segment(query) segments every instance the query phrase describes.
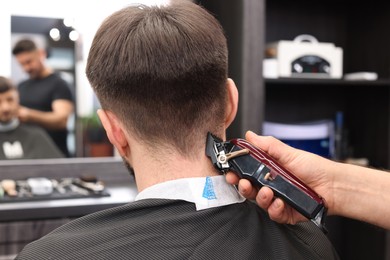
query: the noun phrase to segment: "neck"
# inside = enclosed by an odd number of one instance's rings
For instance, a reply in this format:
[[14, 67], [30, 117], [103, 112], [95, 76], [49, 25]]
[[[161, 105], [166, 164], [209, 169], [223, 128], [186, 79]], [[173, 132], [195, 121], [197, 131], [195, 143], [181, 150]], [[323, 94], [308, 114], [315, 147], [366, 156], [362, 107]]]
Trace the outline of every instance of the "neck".
[[17, 118], [15, 118], [10, 121], [6, 123], [0, 123], [0, 132], [7, 132], [17, 128], [18, 127], [20, 122], [19, 121]]
[[44, 68], [41, 72], [39, 77], [42, 79], [47, 77], [53, 73], [53, 70], [52, 69], [48, 67], [44, 67]]
[[138, 190], [141, 191], [150, 186], [160, 183], [181, 178], [202, 177], [219, 175], [217, 171], [213, 166], [209, 158], [205, 154], [204, 150], [198, 152], [197, 156], [193, 156], [192, 158], [183, 157], [179, 152], [169, 152], [161, 155], [157, 158], [149, 153], [145, 153], [145, 151], [134, 149], [132, 149], [133, 155], [132, 159]]

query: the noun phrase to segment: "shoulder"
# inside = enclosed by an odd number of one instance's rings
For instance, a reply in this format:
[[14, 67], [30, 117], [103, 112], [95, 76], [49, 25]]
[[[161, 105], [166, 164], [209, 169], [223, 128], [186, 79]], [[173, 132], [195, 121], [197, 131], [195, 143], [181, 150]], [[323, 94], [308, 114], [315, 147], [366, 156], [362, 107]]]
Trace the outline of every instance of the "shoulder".
[[57, 72], [55, 72], [51, 74], [46, 78], [45, 79], [46, 81], [51, 82], [55, 82], [56, 84], [65, 85], [63, 86], [68, 86], [68, 84], [66, 80]]
[[21, 88], [23, 88], [29, 85], [31, 81], [31, 79], [24, 79], [26, 80], [22, 80], [19, 84], [18, 82], [18, 86], [19, 90]]
[[[155, 199], [146, 199], [91, 214], [72, 221], [59, 228], [37, 241], [25, 247], [18, 259], [26, 259], [39, 251], [40, 259], [64, 257], [63, 253], [67, 251], [67, 258], [76, 258], [81, 254], [91, 259], [129, 259], [129, 254], [135, 259], [148, 259], [158, 255], [162, 258], [169, 256], [173, 259], [238, 259], [336, 259], [329, 243], [326, 243], [324, 236], [320, 230], [313, 229], [313, 225], [293, 227], [278, 224], [268, 219], [266, 213], [250, 202], [239, 203], [226, 206], [197, 211], [193, 203], [177, 200]], [[205, 243], [205, 241], [223, 241], [217, 248], [214, 243]], [[100, 248], [99, 256], [90, 247]], [[154, 237], [147, 243], [142, 243], [146, 238]], [[172, 252], [173, 247], [181, 249]], [[53, 248], [49, 252], [46, 248]], [[327, 250], [331, 252], [322, 252]]]
[[24, 123], [20, 123], [19, 127], [17, 129], [22, 132], [27, 132], [29, 135], [34, 134], [38, 134], [45, 133], [43, 129], [40, 127], [35, 125]]
[[[267, 240], [268, 241], [263, 241], [261, 246], [266, 246], [270, 240], [271, 244], [267, 246], [273, 247], [279, 252], [290, 254], [290, 259], [301, 259], [302, 257], [305, 259], [339, 259], [337, 252], [326, 235], [312, 222], [306, 222], [295, 225], [279, 224], [269, 218], [268, 214], [254, 203], [249, 201], [242, 205], [248, 208], [245, 214], [245, 210], [241, 210], [245, 216], [241, 217], [248, 223], [252, 223], [251, 226], [259, 236]], [[281, 257], [277, 252], [274, 259], [280, 259]]]
[[51, 91], [53, 99], [63, 99], [71, 101], [73, 100], [73, 96], [70, 84], [64, 79], [56, 72], [54, 73], [53, 73], [49, 76], [46, 79], [47, 88]]
[[17, 129], [19, 133], [20, 133], [26, 136], [30, 140], [31, 140], [35, 143], [39, 143], [42, 145], [52, 142], [52, 141], [46, 131], [42, 128], [40, 126], [27, 124], [28, 123], [21, 123]]

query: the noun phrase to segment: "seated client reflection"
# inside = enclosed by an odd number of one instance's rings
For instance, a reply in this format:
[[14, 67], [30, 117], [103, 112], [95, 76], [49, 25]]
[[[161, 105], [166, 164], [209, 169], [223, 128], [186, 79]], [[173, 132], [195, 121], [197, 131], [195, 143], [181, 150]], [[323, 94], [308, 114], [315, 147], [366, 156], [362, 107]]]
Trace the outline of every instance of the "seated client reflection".
[[0, 76], [0, 159], [27, 159], [50, 158], [60, 158], [64, 156], [47, 134], [45, 131], [37, 126], [21, 123], [18, 118], [19, 100], [19, 95], [15, 86], [10, 79]]

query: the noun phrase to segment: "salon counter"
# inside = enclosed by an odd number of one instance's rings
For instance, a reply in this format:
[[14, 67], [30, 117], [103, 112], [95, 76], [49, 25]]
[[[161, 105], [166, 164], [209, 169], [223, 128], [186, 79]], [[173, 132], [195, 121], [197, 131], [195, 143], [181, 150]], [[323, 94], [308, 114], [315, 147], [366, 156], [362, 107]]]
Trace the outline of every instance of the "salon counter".
[[56, 159], [5, 161], [0, 161], [0, 180], [4, 179], [23, 180], [32, 177], [44, 177], [53, 179], [70, 178], [76, 178], [82, 176], [93, 176], [104, 183], [105, 190], [110, 196], [62, 199], [51, 199], [26, 201], [4, 202], [0, 203], [0, 257], [11, 256], [15, 255], [27, 244], [41, 237], [56, 228], [76, 218], [95, 212], [117, 206], [123, 205], [134, 200], [137, 193], [134, 178], [130, 176], [121, 158], [107, 157], [101, 157], [97, 158], [76, 158]]
[[97, 158], [77, 158], [55, 159], [7, 161], [0, 161], [0, 179], [8, 179], [21, 180], [33, 177], [43, 177], [56, 179], [65, 178], [76, 178], [84, 175], [93, 176], [104, 183], [106, 190], [110, 196], [81, 198], [42, 200], [8, 202], [0, 203], [0, 221], [12, 221], [42, 219], [49, 219], [67, 217], [77, 217], [100, 210], [124, 204], [133, 201], [137, 193], [134, 179], [129, 174], [121, 158], [107, 157], [101, 157]]
[[61, 199], [37, 201], [15, 202], [9, 202], [0, 204], [0, 222], [9, 221], [40, 220], [44, 219], [65, 218], [73, 218], [78, 217], [101, 210], [125, 204], [134, 200], [137, 192], [134, 182], [127, 186], [113, 185], [106, 186], [106, 191], [111, 195], [106, 197], [92, 198], [83, 198]]

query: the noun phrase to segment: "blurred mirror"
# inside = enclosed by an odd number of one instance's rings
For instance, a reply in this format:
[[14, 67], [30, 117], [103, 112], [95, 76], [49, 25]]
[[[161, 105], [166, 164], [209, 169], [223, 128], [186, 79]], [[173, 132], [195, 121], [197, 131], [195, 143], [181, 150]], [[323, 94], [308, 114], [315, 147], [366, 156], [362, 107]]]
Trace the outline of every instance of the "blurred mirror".
[[94, 35], [104, 18], [113, 12], [131, 3], [159, 4], [167, 1], [164, 0], [126, 0], [118, 0], [114, 1], [102, 0], [98, 1], [94, 0], [77, 1], [73, 0], [61, 1], [37, 0], [33, 1], [25, 0], [13, 0], [7, 6], [0, 9], [0, 17], [2, 41], [0, 51], [1, 60], [0, 67], [0, 76], [9, 77], [16, 86], [30, 76], [25, 72], [12, 54], [12, 50], [16, 42], [24, 38], [32, 39], [38, 46], [46, 51], [47, 56], [46, 63], [67, 82], [74, 98], [74, 111], [68, 121], [67, 145], [69, 152], [69, 157], [98, 157], [115, 156], [115, 151], [108, 141], [100, 122], [96, 115], [96, 111], [99, 107], [99, 103], [92, 91], [84, 73], [87, 55]]
[[[77, 98], [75, 89], [76, 83], [76, 44], [79, 36], [77, 31], [73, 28], [71, 23], [64, 19], [22, 16], [11, 15], [11, 46], [14, 52], [17, 45], [20, 53], [13, 53], [11, 60], [11, 78], [14, 84], [18, 87], [20, 104], [26, 107], [35, 109], [39, 111], [50, 111], [53, 105], [52, 100], [69, 98], [69, 105], [74, 106], [73, 113], [69, 109], [70, 114], [67, 120], [67, 125], [58, 130], [53, 130], [41, 124], [37, 125], [45, 130], [66, 157], [76, 157], [76, 151], [76, 113], [77, 109], [75, 100]], [[18, 42], [22, 42], [27, 39], [37, 48], [37, 50], [28, 50], [32, 47], [26, 42], [22, 45]], [[55, 73], [63, 80], [62, 82], [54, 81], [55, 77], [50, 74]], [[21, 117], [21, 121], [19, 126], [13, 131], [19, 131], [19, 128], [25, 125]], [[15, 140], [19, 141], [18, 134], [14, 134]], [[27, 146], [25, 143], [21, 143], [21, 147]], [[62, 93], [64, 88], [66, 92]]]

